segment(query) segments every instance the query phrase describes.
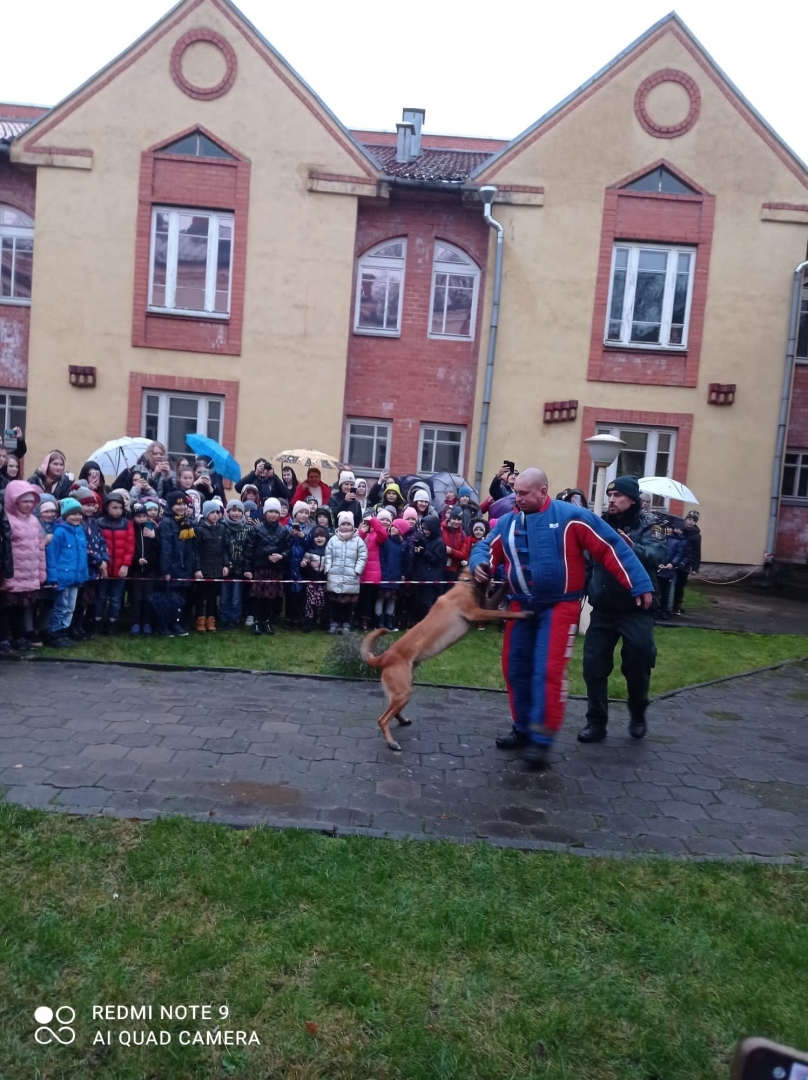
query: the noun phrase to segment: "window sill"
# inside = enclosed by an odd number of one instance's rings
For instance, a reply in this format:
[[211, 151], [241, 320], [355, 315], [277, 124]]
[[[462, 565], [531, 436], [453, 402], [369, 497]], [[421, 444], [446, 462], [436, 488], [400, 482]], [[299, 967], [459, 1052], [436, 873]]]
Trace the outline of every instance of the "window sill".
[[20, 307], [31, 307], [31, 298], [22, 298], [0, 297], [0, 305], [6, 305]]
[[473, 336], [467, 335], [454, 335], [429, 333], [427, 336], [429, 340], [443, 341], [452, 341], [471, 342], [474, 340]]
[[355, 335], [368, 336], [376, 336], [390, 338], [401, 338], [401, 331], [397, 330], [393, 331], [373, 328], [360, 328], [356, 327], [352, 330]]
[[668, 353], [676, 355], [687, 355], [688, 351], [688, 346], [664, 345], [632, 343], [626, 344], [609, 340], [604, 340], [603, 344], [605, 348], [612, 350], [624, 351], [628, 350], [641, 352], [664, 353]]
[[781, 505], [799, 507], [806, 509], [808, 509], [808, 498], [793, 496], [781, 496], [780, 501]]
[[230, 320], [230, 313], [198, 312], [190, 311], [182, 309], [169, 309], [148, 306], [146, 310], [148, 314], [161, 316], [168, 316], [174, 318], [185, 318], [195, 320], [207, 320], [219, 322]]

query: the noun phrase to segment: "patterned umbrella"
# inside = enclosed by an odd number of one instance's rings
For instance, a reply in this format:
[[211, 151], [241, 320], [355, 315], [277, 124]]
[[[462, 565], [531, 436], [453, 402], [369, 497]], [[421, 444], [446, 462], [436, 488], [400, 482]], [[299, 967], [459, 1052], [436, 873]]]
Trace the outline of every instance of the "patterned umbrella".
[[281, 451], [272, 456], [272, 460], [281, 463], [282, 465], [299, 466], [306, 469], [311, 468], [317, 468], [323, 471], [327, 470], [340, 472], [351, 468], [344, 464], [335, 456], [312, 449], [292, 449]]

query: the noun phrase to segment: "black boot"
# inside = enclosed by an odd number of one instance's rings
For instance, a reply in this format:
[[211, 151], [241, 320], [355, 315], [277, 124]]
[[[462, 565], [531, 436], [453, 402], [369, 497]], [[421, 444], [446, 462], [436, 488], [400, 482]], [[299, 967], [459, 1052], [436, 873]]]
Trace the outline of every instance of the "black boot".
[[94, 638], [96, 633], [96, 624], [94, 616], [91, 610], [85, 613], [83, 625], [83, 629], [85, 640], [90, 640]]
[[387, 625], [383, 620], [382, 614], [375, 614], [373, 621], [373, 629], [378, 629]]
[[522, 758], [530, 769], [538, 770], [548, 765], [547, 758], [548, 747], [531, 741], [524, 749], [522, 753]]
[[528, 743], [528, 735], [525, 733], [513, 728], [510, 734], [495, 738], [495, 744], [497, 748], [506, 750], [522, 748]]
[[272, 623], [270, 620], [266, 620], [263, 625], [263, 632], [268, 636], [274, 636], [275, 631]]
[[105, 630], [105, 636], [115, 636], [117, 628], [118, 619], [109, 619], [106, 625]]
[[256, 619], [253, 625], [253, 636], [260, 636], [262, 633], [262, 624], [260, 620]]
[[634, 739], [638, 740], [645, 737], [647, 730], [646, 720], [644, 715], [638, 716], [631, 716], [628, 729], [630, 736]]
[[589, 720], [584, 728], [578, 733], [577, 740], [582, 743], [593, 743], [603, 741], [607, 735], [607, 724]]

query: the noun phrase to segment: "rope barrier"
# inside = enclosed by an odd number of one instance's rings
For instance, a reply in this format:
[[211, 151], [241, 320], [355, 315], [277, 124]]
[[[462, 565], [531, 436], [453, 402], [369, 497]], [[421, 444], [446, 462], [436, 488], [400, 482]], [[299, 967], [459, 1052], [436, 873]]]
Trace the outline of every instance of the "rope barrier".
[[[253, 577], [248, 579], [240, 577], [212, 578], [178, 578], [172, 577], [168, 579], [164, 577], [146, 578], [132, 576], [122, 580], [139, 581], [144, 581], [169, 585], [177, 583], [225, 583], [242, 582], [246, 585], [261, 584], [268, 582], [275, 584], [326, 585], [327, 580], [295, 579], [281, 579]], [[436, 585], [455, 584], [444, 579], [436, 580], [400, 580], [372, 582], [360, 582], [360, 584], [373, 584], [385, 586], [422, 585]]]
[[700, 572], [698, 575], [698, 580], [701, 580], [709, 584], [720, 586], [736, 584], [747, 579], [760, 570], [764, 568], [765, 564], [759, 564], [748, 573], [738, 578], [727, 581], [720, 581], [704, 577]]

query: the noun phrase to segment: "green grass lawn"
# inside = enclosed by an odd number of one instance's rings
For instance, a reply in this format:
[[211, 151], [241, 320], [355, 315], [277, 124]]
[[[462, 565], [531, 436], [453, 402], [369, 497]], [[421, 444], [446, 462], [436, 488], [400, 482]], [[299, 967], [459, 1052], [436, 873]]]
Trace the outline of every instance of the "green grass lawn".
[[[299, 831], [235, 830], [173, 818], [152, 823], [68, 818], [2, 806], [0, 813], [0, 950], [2, 975], [0, 1073], [4, 1080], [204, 1080], [232, 1076], [286, 1080], [512, 1080], [516, 1078], [626, 1080], [725, 1080], [731, 1047], [740, 1036], [755, 1032], [796, 1046], [808, 1046], [805, 958], [808, 954], [808, 873], [747, 864], [617, 861], [434, 843], [329, 838]], [[92, 1022], [92, 1005], [227, 1005], [231, 1018], [200, 1023], [152, 1022], [173, 1034], [170, 1047], [91, 1046], [96, 1030], [144, 1029], [143, 1022]], [[42, 1048], [33, 1041], [33, 1010], [42, 1004], [75, 1008], [76, 1043]], [[219, 1026], [257, 1032], [261, 1046], [229, 1049], [176, 1045], [179, 1029], [209, 1029]]]
[[[310, 634], [279, 630], [273, 638], [255, 637], [243, 629], [209, 635], [192, 634], [186, 639], [131, 638], [124, 633], [114, 638], [101, 638], [66, 651], [46, 650], [46, 654], [67, 658], [247, 668], [261, 670], [335, 674], [345, 673], [327, 662], [328, 652], [339, 640], [318, 631]], [[652, 682], [652, 693], [659, 693], [693, 683], [736, 673], [808, 654], [806, 639], [798, 635], [750, 635], [676, 627], [657, 629], [658, 659]], [[483, 631], [472, 630], [458, 645], [420, 667], [417, 674], [418, 681], [500, 688], [504, 687], [500, 664], [502, 636], [494, 625]], [[581, 672], [582, 638], [578, 637], [569, 670], [570, 694], [583, 694], [585, 690]], [[619, 673], [619, 651], [616, 672], [609, 683], [612, 697], [625, 697], [625, 684]], [[356, 664], [349, 673], [370, 672]]]

